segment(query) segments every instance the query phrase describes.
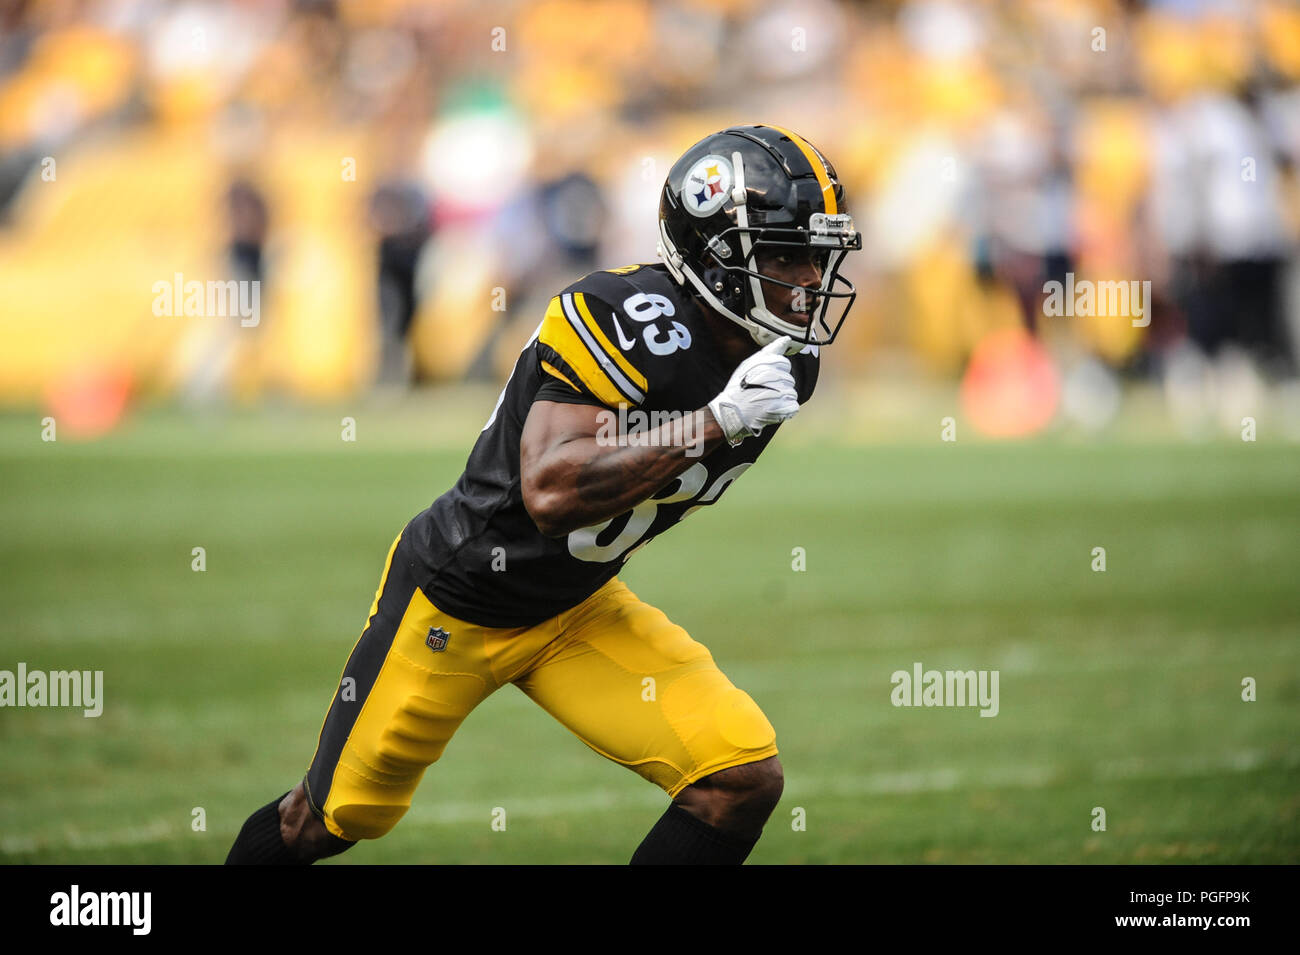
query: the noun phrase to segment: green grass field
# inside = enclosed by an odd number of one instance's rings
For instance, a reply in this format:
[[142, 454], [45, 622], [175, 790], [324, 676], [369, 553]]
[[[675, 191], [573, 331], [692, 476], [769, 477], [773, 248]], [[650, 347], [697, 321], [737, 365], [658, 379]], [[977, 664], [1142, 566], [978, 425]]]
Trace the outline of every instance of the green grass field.
[[[1300, 446], [1276, 443], [1140, 441], [941, 444], [935, 440], [847, 446], [792, 428], [724, 498], [636, 555], [623, 579], [709, 647], [728, 676], [755, 697], [777, 728], [787, 789], [751, 862], [1274, 863], [1300, 861]], [[453, 481], [494, 395], [475, 395], [467, 404], [427, 402], [359, 413], [357, 443], [339, 441], [339, 413], [272, 411], [202, 419], [167, 410], [141, 414], [107, 440], [42, 444], [37, 414], [0, 417], [1, 669], [103, 669], [106, 703], [98, 720], [69, 709], [0, 709], [0, 863], [220, 862], [247, 813], [289, 788], [305, 769], [341, 667], [357, 636], [395, 532]], [[491, 863], [624, 862], [667, 803], [661, 791], [592, 752], [510, 686], [476, 709], [424, 780], [409, 814], [386, 839], [361, 845], [329, 864], [392, 862]], [[998, 669], [1001, 713], [989, 720], [970, 708], [894, 708], [889, 675], [916, 662], [933, 669]], [[207, 571], [191, 571], [192, 547], [206, 548]], [[1095, 546], [1106, 547], [1107, 572], [1090, 570]], [[1257, 702], [1241, 700], [1244, 677], [1258, 681]], [[1092, 831], [1092, 808], [1106, 809], [1107, 831]], [[791, 570], [793, 547], [806, 549], [806, 572]], [[506, 831], [490, 828], [494, 807], [507, 809]], [[204, 808], [207, 831], [192, 830], [194, 808]], [[805, 811], [806, 829], [791, 827], [795, 808]]]

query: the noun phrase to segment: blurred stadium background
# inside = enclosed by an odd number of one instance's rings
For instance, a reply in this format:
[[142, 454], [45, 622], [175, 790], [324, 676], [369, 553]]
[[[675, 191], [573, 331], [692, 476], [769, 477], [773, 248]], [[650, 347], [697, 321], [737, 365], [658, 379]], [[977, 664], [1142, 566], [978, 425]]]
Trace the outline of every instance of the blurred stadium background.
[[[803, 133], [837, 165], [867, 247], [846, 269], [861, 295], [825, 362], [819, 394], [721, 508], [698, 516], [630, 564], [624, 579], [690, 629], [770, 714], [782, 740], [788, 790], [754, 861], [1295, 862], [1300, 858], [1300, 55], [1300, 6], [1281, 2], [642, 2], [29, 2], [0, 0], [0, 597], [0, 667], [105, 669], [105, 714], [0, 710], [0, 861], [220, 861], [243, 818], [300, 774], [395, 530], [449, 485], [549, 296], [590, 270], [654, 260], [658, 191], [674, 157], [709, 131], [734, 123], [773, 122]], [[498, 693], [469, 719], [394, 834], [336, 861], [622, 861], [657, 816], [662, 794], [593, 755], [518, 694]], [[913, 663], [1002, 671], [1002, 714], [893, 709], [888, 674]], [[1148, 316], [1053, 317], [1044, 312], [1045, 281], [1150, 281]], [[259, 281], [260, 316], [157, 314], [155, 285], [184, 281]], [[507, 834], [487, 828], [494, 806], [514, 812]], [[1240, 702], [1245, 676], [1260, 679], [1259, 702]], [[1092, 807], [1108, 807], [1110, 829], [1090, 830]], [[1108, 548], [1107, 572], [1090, 571], [1092, 547]], [[790, 829], [792, 806], [808, 809], [807, 831]], [[208, 570], [191, 572], [192, 547], [206, 547]], [[808, 572], [790, 570], [794, 546], [807, 549]], [[356, 420], [356, 442], [339, 441], [343, 416]], [[191, 829], [191, 808], [206, 807], [207, 831]]]

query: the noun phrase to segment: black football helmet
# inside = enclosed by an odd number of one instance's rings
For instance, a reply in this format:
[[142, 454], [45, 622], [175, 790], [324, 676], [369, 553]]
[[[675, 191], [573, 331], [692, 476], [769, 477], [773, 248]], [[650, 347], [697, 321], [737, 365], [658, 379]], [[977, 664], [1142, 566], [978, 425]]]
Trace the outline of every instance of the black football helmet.
[[[858, 293], [852, 282], [838, 273], [846, 251], [861, 249], [861, 236], [844, 207], [844, 191], [832, 166], [815, 147], [791, 131], [773, 125], [733, 126], [699, 141], [672, 166], [663, 189], [659, 215], [659, 254], [678, 283], [689, 283], [711, 308], [746, 328], [761, 346], [787, 334], [798, 347], [827, 344], [834, 339]], [[799, 286], [761, 273], [755, 262], [755, 251], [783, 248], [807, 250], [822, 275], [820, 287], [806, 290], [805, 306], [811, 319], [805, 327], [784, 320], [768, 309], [762, 287], [764, 281], [793, 289]], [[842, 304], [833, 317], [829, 314], [832, 303]]]

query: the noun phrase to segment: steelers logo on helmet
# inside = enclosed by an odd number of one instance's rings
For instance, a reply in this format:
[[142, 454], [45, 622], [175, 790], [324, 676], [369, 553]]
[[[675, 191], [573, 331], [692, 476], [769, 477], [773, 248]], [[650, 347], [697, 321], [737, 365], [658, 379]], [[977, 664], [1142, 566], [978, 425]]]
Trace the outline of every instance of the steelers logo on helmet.
[[717, 155], [707, 155], [696, 162], [688, 171], [682, 185], [682, 196], [685, 207], [692, 214], [699, 217], [706, 217], [714, 213], [729, 196], [733, 183], [733, 172], [729, 160]]

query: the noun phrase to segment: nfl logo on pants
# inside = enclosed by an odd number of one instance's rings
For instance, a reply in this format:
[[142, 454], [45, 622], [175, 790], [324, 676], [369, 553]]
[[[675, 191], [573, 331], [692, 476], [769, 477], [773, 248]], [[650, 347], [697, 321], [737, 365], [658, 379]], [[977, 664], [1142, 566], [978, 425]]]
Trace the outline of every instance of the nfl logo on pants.
[[450, 634], [442, 628], [431, 628], [428, 634], [426, 641], [427, 646], [434, 652], [440, 652], [445, 650]]

